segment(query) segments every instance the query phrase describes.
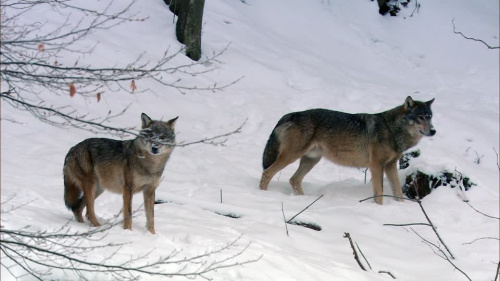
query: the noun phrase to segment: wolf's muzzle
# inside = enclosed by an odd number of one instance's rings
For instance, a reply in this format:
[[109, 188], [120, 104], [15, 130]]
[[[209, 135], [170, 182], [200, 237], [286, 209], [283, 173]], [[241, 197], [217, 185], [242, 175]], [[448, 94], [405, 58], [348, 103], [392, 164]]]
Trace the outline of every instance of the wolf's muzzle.
[[151, 149], [151, 153], [154, 154], [158, 154], [160, 152], [159, 145], [155, 143], [153, 143]]

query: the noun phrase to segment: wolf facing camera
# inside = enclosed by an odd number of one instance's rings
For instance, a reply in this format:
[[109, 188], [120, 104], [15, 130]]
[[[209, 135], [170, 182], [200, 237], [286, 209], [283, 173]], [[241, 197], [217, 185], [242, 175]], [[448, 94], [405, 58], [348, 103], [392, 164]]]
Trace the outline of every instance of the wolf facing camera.
[[404, 151], [416, 145], [423, 136], [432, 136], [437, 133], [431, 122], [432, 116], [431, 105], [435, 99], [424, 102], [413, 100], [409, 95], [402, 105], [380, 113], [372, 114], [363, 113], [357, 114], [352, 114], [324, 109], [314, 109], [286, 114], [279, 121], [269, 137], [263, 155], [263, 171], [260, 183], [260, 190], [267, 190], [270, 181], [276, 173], [300, 158], [300, 166], [290, 179], [290, 184], [296, 194], [303, 195], [302, 182], [305, 175], [324, 157], [333, 162], [340, 165], [354, 167], [368, 167], [371, 173], [373, 190], [376, 203], [383, 204], [383, 177], [384, 171], [389, 181], [394, 195], [402, 202], [402, 191], [397, 169], [398, 161]]
[[122, 141], [103, 138], [89, 138], [79, 143], [70, 149], [66, 156], [63, 170], [64, 178], [64, 197], [65, 205], [73, 212], [75, 219], [79, 222], [84, 222], [82, 215], [83, 209], [86, 208], [86, 216], [93, 226], [100, 226], [94, 211], [94, 201], [106, 190], [123, 195], [123, 207], [124, 229], [132, 229], [132, 200], [133, 194], [142, 191], [144, 198], [144, 206], [146, 214], [147, 226], [148, 231], [154, 234], [154, 209], [155, 191], [160, 182], [163, 171], [170, 156], [175, 147], [175, 135], [174, 128], [177, 117], [166, 122], [153, 120], [143, 112], [141, 116], [142, 129], [135, 139]]

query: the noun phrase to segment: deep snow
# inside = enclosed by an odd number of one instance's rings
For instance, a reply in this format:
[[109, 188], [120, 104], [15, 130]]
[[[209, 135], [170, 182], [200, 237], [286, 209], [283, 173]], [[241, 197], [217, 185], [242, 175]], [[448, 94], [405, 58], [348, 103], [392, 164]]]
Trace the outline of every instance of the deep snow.
[[[140, 94], [106, 93], [99, 104], [96, 100], [45, 95], [48, 101], [59, 104], [70, 104], [80, 111], [98, 116], [131, 104], [125, 115], [115, 120], [114, 126], [140, 126], [140, 113], [145, 112], [154, 119], [180, 117], [176, 125], [178, 141], [197, 140], [231, 131], [247, 120], [242, 132], [231, 136], [224, 146], [196, 145], [175, 149], [155, 197], [175, 203], [155, 205], [156, 235], [147, 234], [143, 212], [133, 219], [133, 232], [114, 227], [103, 242], [131, 242], [117, 259], [154, 250], [153, 257], [179, 248], [188, 256], [221, 246], [243, 234], [241, 244], [252, 243], [239, 259], [246, 260], [262, 256], [259, 262], [218, 271], [208, 276], [217, 280], [392, 280], [388, 275], [378, 273], [379, 269], [390, 271], [400, 280], [467, 280], [464, 276], [436, 254], [407, 228], [382, 226], [386, 223], [424, 222], [425, 218], [417, 205], [408, 201], [401, 203], [386, 198], [383, 207], [371, 202], [357, 202], [372, 195], [370, 183], [364, 183], [364, 173], [359, 169], [341, 167], [322, 160], [306, 177], [303, 185], [306, 196], [292, 196], [288, 181], [298, 163], [289, 166], [272, 180], [268, 191], [259, 191], [262, 152], [268, 137], [279, 118], [288, 112], [320, 107], [349, 112], [379, 112], [401, 104], [408, 95], [418, 100], [436, 98], [433, 107], [436, 136], [422, 139], [418, 146], [422, 153], [411, 166], [431, 172], [459, 169], [479, 184], [466, 193], [471, 204], [485, 213], [499, 216], [499, 179], [497, 157], [493, 148], [499, 151], [499, 53], [453, 33], [452, 18], [459, 31], [498, 46], [499, 2], [494, 0], [473, 1], [461, 0], [432, 1], [420, 0], [421, 9], [410, 18], [414, 2], [397, 17], [382, 17], [377, 12], [376, 1], [221, 0], [206, 1], [202, 46], [205, 56], [221, 50], [229, 44], [215, 71], [194, 77], [182, 77], [187, 85], [207, 85], [214, 82], [229, 83], [243, 76], [242, 80], [223, 91], [209, 92], [192, 91], [185, 95], [149, 81], [137, 81], [138, 88], [149, 90]], [[78, 142], [93, 135], [85, 131], [52, 127], [2, 103], [1, 175], [2, 200], [16, 193], [11, 205], [35, 201], [2, 217], [4, 228], [15, 229], [28, 225], [34, 230], [57, 229], [69, 220], [72, 229], [84, 231], [89, 226], [75, 222], [63, 203], [62, 165], [68, 149]], [[455, 189], [440, 187], [422, 201], [443, 238], [456, 256], [456, 264], [475, 281], [493, 280], [499, 256], [499, 241], [485, 240], [463, 245], [479, 237], [499, 237], [499, 221], [482, 216], [463, 203]], [[129, 23], [89, 35], [89, 45], [100, 42], [93, 54], [85, 57], [85, 61], [105, 65], [131, 61], [144, 51], [150, 60], [158, 59], [166, 48], [177, 49], [181, 47], [175, 39], [172, 15], [161, 0], [137, 2], [132, 9], [149, 18], [144, 22]], [[121, 210], [121, 196], [105, 192], [96, 202], [96, 212], [100, 221], [105, 223]], [[321, 195], [325, 196], [300, 216], [300, 220], [316, 223], [323, 228], [319, 232], [298, 226], [288, 225], [290, 236], [286, 236], [281, 209], [282, 202], [288, 219]], [[344, 232], [349, 232], [372, 264], [373, 271], [364, 272], [356, 264]], [[430, 241], [437, 241], [431, 229], [416, 226], [416, 230]], [[242, 218], [234, 219], [217, 215], [215, 211], [236, 213]], [[142, 205], [142, 195], [137, 194], [133, 205], [136, 210]], [[32, 18], [49, 20], [45, 10]], [[106, 251], [95, 251], [95, 258], [106, 256]], [[190, 62], [180, 55], [174, 63]], [[2, 280], [13, 280], [3, 269]], [[80, 2], [98, 8], [103, 2], [89, 3]], [[483, 155], [479, 164], [475, 164], [476, 154]], [[65, 62], [71, 64], [75, 58], [67, 57]], [[101, 274], [95, 280], [107, 280]], [[162, 280], [146, 276], [144, 280]], [[406, 173], [400, 170], [401, 182]], [[55, 275], [64, 280], [69, 276]], [[4, 119], [17, 120], [19, 124]]]

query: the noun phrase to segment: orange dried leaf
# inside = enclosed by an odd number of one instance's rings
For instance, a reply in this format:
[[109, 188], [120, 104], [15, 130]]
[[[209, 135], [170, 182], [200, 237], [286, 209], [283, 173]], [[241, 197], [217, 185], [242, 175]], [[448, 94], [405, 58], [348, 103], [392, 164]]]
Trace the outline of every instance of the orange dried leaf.
[[131, 91], [134, 92], [137, 88], [135, 82], [135, 80], [132, 80], [130, 86]]
[[75, 93], [76, 93], [76, 89], [74, 84], [73, 83], [69, 83], [70, 97], [74, 97]]
[[39, 44], [38, 47], [37, 46], [39, 52], [44, 52], [45, 51], [44, 44]]
[[100, 92], [96, 94], [97, 100], [99, 103], [101, 99], [101, 93]]

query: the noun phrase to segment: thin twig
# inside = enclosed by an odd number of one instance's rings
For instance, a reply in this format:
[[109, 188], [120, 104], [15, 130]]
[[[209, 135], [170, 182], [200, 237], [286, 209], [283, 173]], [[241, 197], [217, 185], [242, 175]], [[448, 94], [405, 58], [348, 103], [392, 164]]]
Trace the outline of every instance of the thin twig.
[[435, 227], [427, 213], [424, 208], [421, 201], [417, 186], [418, 184], [417, 180], [415, 179], [413, 179], [413, 186], [414, 188], [418, 199], [416, 201], [421, 209], [424, 215], [431, 227], [431, 228], [434, 232], [439, 240], [445, 248], [449, 254], [451, 258], [451, 259], [455, 259], [454, 255], [451, 252], [444, 241], [439, 234], [437, 230], [437, 227]]
[[494, 281], [497, 281], [499, 276], [500, 268], [500, 262], [498, 262], [496, 273], [496, 275]]
[[354, 257], [358, 264], [362, 270], [367, 271], [361, 262], [358, 255], [353, 243], [353, 242], [349, 233], [345, 232], [343, 237], [348, 239], [351, 247], [352, 248]]
[[355, 242], [355, 244], [360, 253], [364, 259], [371, 270], [372, 270], [372, 268], [369, 262], [360, 248], [357, 242]]
[[426, 223], [409, 223], [405, 224], [383, 224], [383, 226], [400, 226], [402, 227], [407, 226], [418, 225], [431, 226], [430, 224]]
[[493, 146], [493, 150], [495, 151], [497, 162], [497, 166], [500, 171], [499, 156], [499, 155], [495, 148]]
[[397, 279], [396, 278], [391, 272], [387, 271], [380, 271], [377, 273], [382, 273], [380, 274], [384, 273], [387, 274], [393, 278], [393, 279]]
[[284, 208], [283, 204], [284, 205], [282, 201], [282, 209], [281, 207], [283, 218], [285, 223], [285, 227], [287, 236], [289, 236], [288, 228], [287, 227], [287, 223], [284, 212]]
[[289, 223], [295, 218], [299, 215], [306, 210], [316, 202], [324, 196], [322, 195], [321, 195], [310, 204], [298, 213], [292, 217], [292, 218], [285, 222], [288, 223]]
[[440, 247], [429, 241], [424, 238], [419, 234], [412, 228], [411, 229], [417, 236], [421, 238], [424, 243], [435, 248], [436, 248], [436, 250], [443, 254], [445, 260], [449, 262], [452, 266], [460, 272], [470, 281], [472, 281], [468, 275], [454, 264], [451, 260]]
[[493, 240], [500, 241], [500, 239], [499, 238], [489, 237], [480, 237], [482, 238], [478, 238], [470, 242], [466, 242], [461, 244], [464, 245], [469, 245], [481, 240]]
[[500, 218], [498, 217], [492, 216], [484, 213], [480, 211], [475, 208], [468, 202], [463, 201], [468, 205], [475, 211], [480, 214], [489, 218], [496, 219], [496, 220], [500, 220]]
[[234, 134], [241, 133], [241, 130], [248, 120], [247, 118], [238, 128], [230, 132], [212, 137], [203, 139], [201, 140], [189, 142], [182, 142], [174, 145], [178, 147], [183, 147], [195, 144], [207, 144], [218, 145], [222, 145], [224, 144], [226, 140], [225, 140], [218, 142], [214, 142], [214, 140], [223, 138]]
[[453, 31], [456, 34], [462, 35], [461, 36], [466, 39], [471, 40], [482, 43], [483, 44], [489, 49], [499, 49], [500, 47], [500, 46], [491, 46], [485, 42], [483, 40], [470, 37], [465, 36], [462, 32], [456, 31], [455, 25], [454, 22], [454, 18], [452, 19]]

